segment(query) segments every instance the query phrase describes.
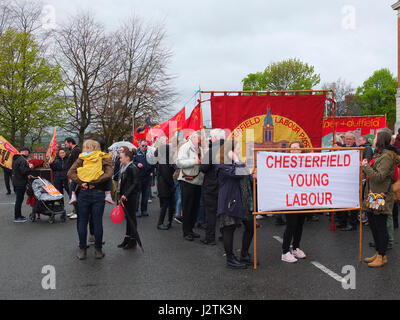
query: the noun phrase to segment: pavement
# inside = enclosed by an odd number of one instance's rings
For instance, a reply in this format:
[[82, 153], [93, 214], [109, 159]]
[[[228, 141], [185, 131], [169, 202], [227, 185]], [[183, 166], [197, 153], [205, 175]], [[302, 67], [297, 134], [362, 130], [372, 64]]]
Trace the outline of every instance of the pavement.
[[[328, 216], [320, 216], [320, 222], [305, 222], [301, 248], [306, 252], [307, 258], [294, 264], [281, 262], [281, 239], [285, 226], [275, 226], [273, 216], [259, 220], [261, 227], [257, 229], [257, 250], [260, 264], [257, 269], [233, 270], [227, 268], [222, 243], [218, 242], [217, 246], [205, 246], [197, 239], [193, 242], [184, 241], [180, 225], [174, 222], [173, 227], [167, 231], [156, 230], [159, 206], [156, 196], [149, 206], [150, 217], [138, 218], [138, 228], [144, 247], [144, 253], [140, 250], [123, 250], [116, 247], [124, 237], [125, 221], [120, 224], [113, 224], [110, 219], [111, 205], [107, 205], [104, 214], [105, 259], [95, 261], [93, 246], [88, 251], [88, 258], [82, 262], [76, 259], [78, 239], [75, 220], [68, 220], [64, 224], [57, 219], [54, 224], [49, 224], [47, 216], [34, 223], [29, 222], [17, 224], [13, 222], [13, 210], [15, 195], [5, 196], [4, 181], [0, 179], [0, 299], [68, 299], [75, 300], [88, 299], [201, 300], [257, 300], [320, 299], [324, 300], [395, 299], [400, 298], [400, 280], [398, 273], [400, 244], [395, 243], [394, 248], [388, 252], [388, 264], [382, 268], [372, 269], [359, 262], [359, 232], [330, 231]], [[41, 283], [46, 274], [42, 272], [43, 266], [54, 266], [56, 274], [56, 289], [44, 290]], [[343, 266], [353, 266], [355, 271], [355, 289], [343, 289], [341, 280], [348, 272], [342, 273]], [[364, 257], [375, 253], [368, 246], [371, 236], [369, 228], [365, 227], [363, 234]], [[240, 249], [243, 226], [235, 232], [235, 250]], [[27, 218], [31, 209], [24, 204], [23, 213]], [[395, 230], [395, 240], [399, 239], [398, 230]], [[203, 236], [204, 230], [195, 230]], [[71, 212], [71, 207], [67, 205], [67, 211]]]

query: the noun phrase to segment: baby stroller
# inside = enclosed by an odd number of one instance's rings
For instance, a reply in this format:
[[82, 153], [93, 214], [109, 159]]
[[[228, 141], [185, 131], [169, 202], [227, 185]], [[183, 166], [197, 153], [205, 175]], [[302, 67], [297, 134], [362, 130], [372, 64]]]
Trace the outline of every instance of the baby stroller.
[[66, 219], [66, 212], [64, 208], [64, 200], [63, 195], [58, 192], [47, 180], [37, 177], [39, 178], [34, 178], [30, 185], [31, 191], [35, 198], [35, 202], [33, 206], [31, 214], [29, 216], [29, 220], [35, 223], [37, 214], [46, 215], [50, 217], [48, 221], [50, 224], [54, 224], [56, 215], [61, 215], [60, 220], [65, 223]]

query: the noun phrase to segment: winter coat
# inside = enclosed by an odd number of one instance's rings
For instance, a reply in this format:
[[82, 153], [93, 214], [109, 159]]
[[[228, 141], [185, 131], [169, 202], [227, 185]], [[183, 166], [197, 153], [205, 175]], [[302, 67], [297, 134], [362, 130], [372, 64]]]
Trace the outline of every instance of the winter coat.
[[248, 211], [244, 209], [241, 192], [241, 182], [245, 176], [249, 175], [249, 171], [243, 162], [239, 162], [231, 165], [227, 164], [220, 164], [216, 165], [217, 169], [217, 173], [219, 186], [218, 199], [218, 208], [217, 215], [225, 214], [230, 216], [239, 218], [244, 219]]
[[75, 161], [78, 159], [81, 152], [81, 151], [78, 145], [76, 145], [71, 151], [69, 157], [68, 156], [67, 167], [67, 171], [71, 168]]
[[200, 166], [200, 171], [204, 173], [203, 191], [205, 195], [207, 194], [214, 195], [218, 194], [218, 179], [216, 171], [216, 156], [219, 152], [220, 147], [224, 142], [223, 140], [219, 140], [212, 143], [209, 148], [205, 154], [204, 158], [202, 159], [202, 163]]
[[12, 180], [13, 186], [18, 187], [24, 187], [27, 185], [28, 179], [28, 175], [32, 174], [31, 173], [31, 170], [28, 163], [27, 159], [25, 158], [21, 155], [16, 155], [13, 157], [12, 168]]
[[[364, 199], [366, 199], [370, 190], [374, 193], [386, 193], [385, 204], [385, 210], [381, 213], [386, 214], [392, 214], [394, 202], [392, 186], [396, 162], [399, 166], [400, 162], [398, 156], [392, 151], [384, 150], [382, 154], [376, 157], [372, 166], [368, 164], [362, 166], [362, 171], [366, 174], [367, 178], [366, 186], [364, 192]], [[363, 202], [363, 207], [367, 212], [368, 210]]]
[[103, 167], [103, 159], [111, 159], [110, 155], [100, 151], [93, 151], [95, 152], [83, 153], [79, 154], [79, 159], [83, 161], [83, 166], [78, 168], [77, 171], [78, 178], [82, 181], [86, 182], [90, 182], [95, 181], [99, 178], [104, 174]]
[[[140, 171], [140, 179], [143, 180], [149, 177], [150, 177], [151, 174], [154, 173], [154, 166], [149, 163], [148, 163], [145, 153], [144, 155], [140, 149], [138, 149], [138, 152], [134, 159], [133, 163], [138, 167]], [[139, 164], [140, 163], [144, 166], [141, 168], [139, 168]]]
[[175, 195], [175, 185], [173, 175], [177, 167], [169, 163], [170, 154], [169, 156], [170, 149], [170, 145], [161, 145], [154, 153], [155, 159], [159, 158], [161, 160], [156, 164], [158, 180], [157, 181], [157, 186], [158, 194], [159, 198], [169, 198]]
[[[178, 180], [181, 181], [196, 185], [202, 185], [204, 178], [204, 173], [200, 171], [200, 165], [196, 163], [201, 157], [201, 148], [199, 148], [199, 155], [195, 148], [195, 147], [190, 139], [186, 143], [181, 146], [178, 152], [177, 161], [177, 167], [181, 169], [179, 175]], [[195, 177], [193, 180], [188, 180], [184, 178], [183, 174], [190, 176]]]
[[366, 142], [365, 144], [359, 146], [366, 148], [363, 151], [363, 159], [367, 159], [369, 163], [372, 160], [373, 156], [372, 146], [370, 142]]
[[[107, 158], [102, 160], [102, 170], [105, 172], [95, 181], [91, 181], [93, 182], [88, 183], [88, 185], [94, 185], [96, 190], [97, 189], [101, 191], [103, 191], [107, 190], [107, 188], [109, 181], [112, 177], [113, 171], [112, 164], [112, 160], [109, 158]], [[77, 159], [67, 173], [68, 178], [75, 182], [78, 186], [81, 186], [84, 182], [79, 179], [77, 172], [78, 168], [84, 167], [83, 166], [83, 160], [81, 159]]]
[[51, 169], [53, 170], [54, 178], [55, 179], [67, 179], [67, 173], [68, 157], [64, 157], [62, 160], [60, 157], [57, 157], [54, 161], [54, 162], [50, 164]]
[[136, 199], [136, 195], [139, 190], [140, 186], [139, 177], [140, 173], [140, 169], [136, 167], [132, 162], [125, 170], [121, 175], [120, 194], [121, 196], [125, 196], [127, 199], [134, 198]]
[[117, 156], [114, 162], [113, 176], [112, 179], [117, 182], [118, 182], [119, 178], [119, 174], [121, 166], [120, 159], [120, 158], [121, 157]]

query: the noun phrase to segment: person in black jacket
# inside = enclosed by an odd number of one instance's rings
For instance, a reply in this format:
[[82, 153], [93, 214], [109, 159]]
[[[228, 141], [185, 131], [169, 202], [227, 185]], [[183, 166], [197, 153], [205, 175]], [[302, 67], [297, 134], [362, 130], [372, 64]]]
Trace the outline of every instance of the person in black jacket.
[[[67, 163], [66, 168], [68, 173], [69, 170], [75, 162], [79, 157], [81, 150], [79, 146], [78, 146], [73, 138], [69, 137], [65, 139], [65, 146], [70, 152]], [[71, 213], [66, 215], [71, 219], [77, 219], [77, 213], [78, 211], [77, 206], [75, 202], [72, 202], [74, 209]], [[69, 193], [70, 199], [72, 196], [72, 191], [75, 190], [76, 184], [71, 180], [69, 180], [69, 187], [70, 195]]]
[[137, 244], [134, 235], [132, 227], [137, 228], [136, 213], [136, 208], [137, 194], [139, 191], [140, 182], [139, 181], [139, 170], [133, 163], [133, 158], [134, 156], [132, 152], [128, 150], [123, 150], [120, 154], [120, 169], [118, 191], [121, 196], [121, 200], [125, 206], [126, 218], [126, 234], [122, 243], [118, 245], [119, 248], [128, 249], [135, 248]]
[[359, 147], [363, 147], [365, 148], [363, 151], [363, 159], [367, 159], [368, 161], [368, 163], [372, 160], [373, 156], [372, 144], [369, 142], [366, 136], [360, 136], [358, 140], [358, 145]]
[[[248, 218], [249, 212], [249, 198], [247, 190], [248, 185], [249, 173], [248, 169], [243, 162], [240, 161], [239, 156], [238, 143], [235, 144], [231, 141], [227, 141], [220, 149], [219, 155], [217, 158], [220, 164], [217, 164], [217, 173], [219, 186], [218, 201], [218, 210], [217, 212], [223, 236], [224, 247], [226, 255], [227, 266], [236, 269], [245, 269], [249, 265], [250, 259], [248, 255], [248, 251], [252, 237], [253, 230], [250, 230], [252, 224]], [[247, 232], [243, 234], [241, 254], [246, 255], [242, 261], [237, 259], [233, 251], [233, 243], [234, 233], [237, 227], [243, 223]], [[244, 196], [244, 191], [246, 191], [247, 196]]]
[[215, 245], [215, 233], [218, 202], [218, 179], [216, 171], [216, 156], [219, 152], [219, 148], [224, 144], [225, 135], [225, 131], [221, 129], [215, 129], [210, 132], [211, 137], [208, 150], [205, 154], [202, 160], [202, 164], [200, 166], [200, 171], [204, 173], [203, 192], [204, 193], [206, 229], [205, 234], [205, 238], [201, 240], [202, 243], [208, 245]]
[[[160, 198], [160, 214], [157, 226], [158, 230], [167, 230], [171, 227], [176, 204], [175, 201], [175, 185], [173, 177], [176, 167], [175, 165], [171, 164], [170, 160], [172, 159], [171, 148], [169, 144], [163, 144], [155, 151], [154, 155], [157, 160], [156, 168], [158, 177], [157, 182], [158, 197]], [[168, 224], [164, 226], [164, 221], [167, 211], [168, 209]]]
[[12, 178], [14, 189], [16, 196], [14, 212], [14, 222], [26, 222], [26, 218], [21, 214], [21, 210], [24, 197], [28, 180], [31, 176], [30, 175], [33, 165], [28, 163], [28, 158], [30, 154], [30, 148], [25, 147], [20, 150], [20, 155], [16, 155], [13, 157], [12, 170], [13, 174]]
[[[134, 158], [134, 163], [140, 170], [140, 192], [138, 193], [136, 207], [136, 217], [146, 216], [150, 216], [147, 211], [149, 196], [149, 186], [152, 181], [152, 177], [154, 173], [154, 166], [150, 164], [147, 160], [146, 156], [147, 152], [148, 144], [146, 140], [139, 140], [139, 149], [137, 154]], [[140, 212], [139, 211], [139, 202], [140, 196], [141, 195]]]
[[55, 159], [51, 164], [50, 162], [50, 166], [53, 171], [54, 183], [55, 188], [62, 194], [64, 194], [64, 188], [69, 195], [69, 188], [67, 174], [67, 166], [68, 158], [66, 157], [66, 153], [64, 149], [59, 149], [57, 155]]

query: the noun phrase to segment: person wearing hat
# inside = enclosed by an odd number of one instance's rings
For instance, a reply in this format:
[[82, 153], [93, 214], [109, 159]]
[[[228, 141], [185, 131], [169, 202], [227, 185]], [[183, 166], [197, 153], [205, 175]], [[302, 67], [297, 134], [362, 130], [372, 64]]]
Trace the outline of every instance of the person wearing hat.
[[30, 176], [33, 165], [28, 163], [28, 158], [31, 152], [28, 147], [25, 147], [20, 150], [20, 154], [14, 155], [13, 159], [12, 168], [12, 180], [16, 196], [14, 212], [14, 222], [18, 223], [22, 222], [26, 222], [26, 218], [22, 215], [21, 210], [24, 197], [28, 180], [31, 176]]

